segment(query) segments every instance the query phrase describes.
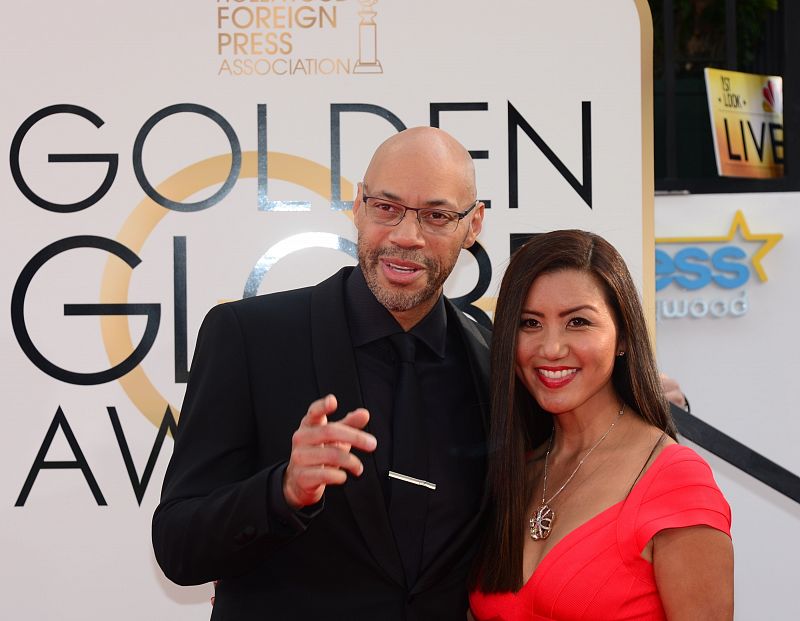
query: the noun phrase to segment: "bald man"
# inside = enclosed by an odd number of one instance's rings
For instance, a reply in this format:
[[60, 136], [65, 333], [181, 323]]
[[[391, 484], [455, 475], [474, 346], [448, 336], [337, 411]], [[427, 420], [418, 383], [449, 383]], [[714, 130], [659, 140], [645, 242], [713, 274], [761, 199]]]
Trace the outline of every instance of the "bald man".
[[[359, 186], [352, 213], [358, 233], [358, 267], [344, 269], [315, 287], [267, 295], [217, 306], [208, 313], [200, 332], [173, 453], [153, 522], [153, 543], [159, 564], [169, 579], [185, 585], [219, 580], [212, 619], [465, 620], [466, 582], [484, 508], [485, 430], [487, 422], [488, 333], [454, 307], [441, 293], [462, 249], [472, 245], [481, 230], [485, 206], [477, 200], [472, 160], [465, 148], [445, 132], [428, 127], [408, 129], [385, 141], [376, 151]], [[396, 339], [414, 342], [410, 375]], [[416, 421], [419, 441], [408, 441], [408, 421]], [[400, 417], [412, 392], [414, 418]], [[424, 465], [425, 478], [416, 478], [416, 460]]]

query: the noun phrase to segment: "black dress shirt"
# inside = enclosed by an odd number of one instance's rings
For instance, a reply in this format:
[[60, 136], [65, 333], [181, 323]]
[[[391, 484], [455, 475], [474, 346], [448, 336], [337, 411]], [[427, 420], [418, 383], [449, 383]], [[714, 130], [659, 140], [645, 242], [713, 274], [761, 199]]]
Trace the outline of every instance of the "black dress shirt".
[[[409, 331], [424, 345], [417, 345], [416, 367], [428, 424], [429, 445], [431, 449], [429, 479], [438, 486], [431, 494], [424, 541], [423, 568], [428, 565], [478, 509], [485, 476], [485, 432], [465, 348], [454, 320], [449, 320], [442, 296], [426, 316]], [[399, 376], [399, 361], [387, 336], [404, 331], [391, 314], [376, 299], [367, 285], [360, 268], [355, 268], [345, 283], [345, 301], [350, 332], [364, 405], [370, 412], [369, 431], [378, 439], [374, 458], [384, 493], [388, 496], [392, 445], [392, 410], [396, 380]]]
[[[417, 347], [416, 366], [428, 423], [430, 454], [430, 480], [438, 486], [432, 493], [425, 529], [422, 566], [426, 567], [474, 515], [478, 509], [484, 485], [486, 464], [485, 433], [479, 404], [462, 338], [453, 320], [449, 320], [444, 298], [440, 296], [434, 307], [410, 332], [424, 345]], [[371, 414], [367, 429], [378, 441], [373, 457], [388, 506], [389, 480], [388, 476], [392, 455], [392, 418], [393, 393], [398, 376], [399, 361], [387, 337], [403, 330], [388, 310], [378, 302], [369, 288], [360, 269], [356, 267], [345, 282], [345, 303], [363, 403]], [[268, 497], [273, 532], [283, 532], [288, 535], [301, 533], [324, 507], [324, 499], [315, 505], [294, 512], [286, 503], [281, 489], [285, 463], [276, 467], [270, 475]]]

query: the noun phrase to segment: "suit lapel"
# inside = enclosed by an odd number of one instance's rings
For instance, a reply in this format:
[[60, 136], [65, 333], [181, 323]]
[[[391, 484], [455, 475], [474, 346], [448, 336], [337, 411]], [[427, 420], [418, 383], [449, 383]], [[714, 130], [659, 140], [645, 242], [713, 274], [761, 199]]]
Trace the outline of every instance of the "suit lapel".
[[[337, 397], [338, 410], [330, 419], [335, 420], [343, 417], [348, 411], [364, 406], [359, 385], [357, 368], [349, 333], [344, 302], [344, 281], [352, 268], [346, 268], [313, 288], [311, 300], [311, 324], [313, 359], [320, 395], [331, 393]], [[343, 492], [370, 551], [379, 565], [392, 579], [400, 584], [404, 584], [404, 574], [385, 507], [374, 458], [371, 454], [354, 451], [365, 466], [361, 478], [350, 477], [343, 487]]]
[[488, 424], [490, 412], [489, 401], [489, 341], [480, 330], [475, 322], [453, 307], [448, 300], [450, 308], [450, 317], [455, 318], [462, 331], [475, 386], [482, 408], [485, 431], [488, 433]]
[[[474, 385], [480, 403], [485, 437], [488, 438], [490, 409], [489, 396], [489, 341], [473, 321], [457, 310], [446, 300], [448, 308], [448, 320], [455, 320], [462, 334]], [[439, 582], [444, 574], [456, 563], [460, 562], [474, 544], [480, 533], [480, 527], [488, 506], [488, 481], [484, 480], [479, 508], [477, 512], [455, 537], [444, 553], [440, 555], [422, 572], [411, 593], [418, 593]]]

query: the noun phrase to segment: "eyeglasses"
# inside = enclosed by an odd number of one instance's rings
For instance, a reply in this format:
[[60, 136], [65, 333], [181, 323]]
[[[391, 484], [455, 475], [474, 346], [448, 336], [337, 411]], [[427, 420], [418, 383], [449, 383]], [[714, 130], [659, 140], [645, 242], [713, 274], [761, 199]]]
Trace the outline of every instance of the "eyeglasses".
[[444, 234], [453, 232], [457, 229], [459, 222], [469, 214], [476, 206], [478, 201], [474, 201], [469, 208], [462, 212], [432, 208], [413, 208], [394, 201], [379, 197], [367, 196], [364, 190], [362, 196], [367, 215], [372, 222], [387, 226], [396, 226], [402, 221], [408, 210], [416, 213], [417, 220], [422, 230], [432, 234]]

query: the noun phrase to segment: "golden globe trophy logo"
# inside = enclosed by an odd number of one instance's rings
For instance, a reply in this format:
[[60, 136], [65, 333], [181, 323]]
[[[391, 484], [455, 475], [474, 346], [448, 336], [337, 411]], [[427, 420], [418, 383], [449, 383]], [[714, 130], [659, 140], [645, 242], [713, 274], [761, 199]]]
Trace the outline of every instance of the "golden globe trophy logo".
[[275, 0], [216, 0], [216, 49], [218, 58], [217, 75], [234, 77], [251, 76], [316, 76], [383, 73], [383, 68], [378, 56], [377, 0]]

